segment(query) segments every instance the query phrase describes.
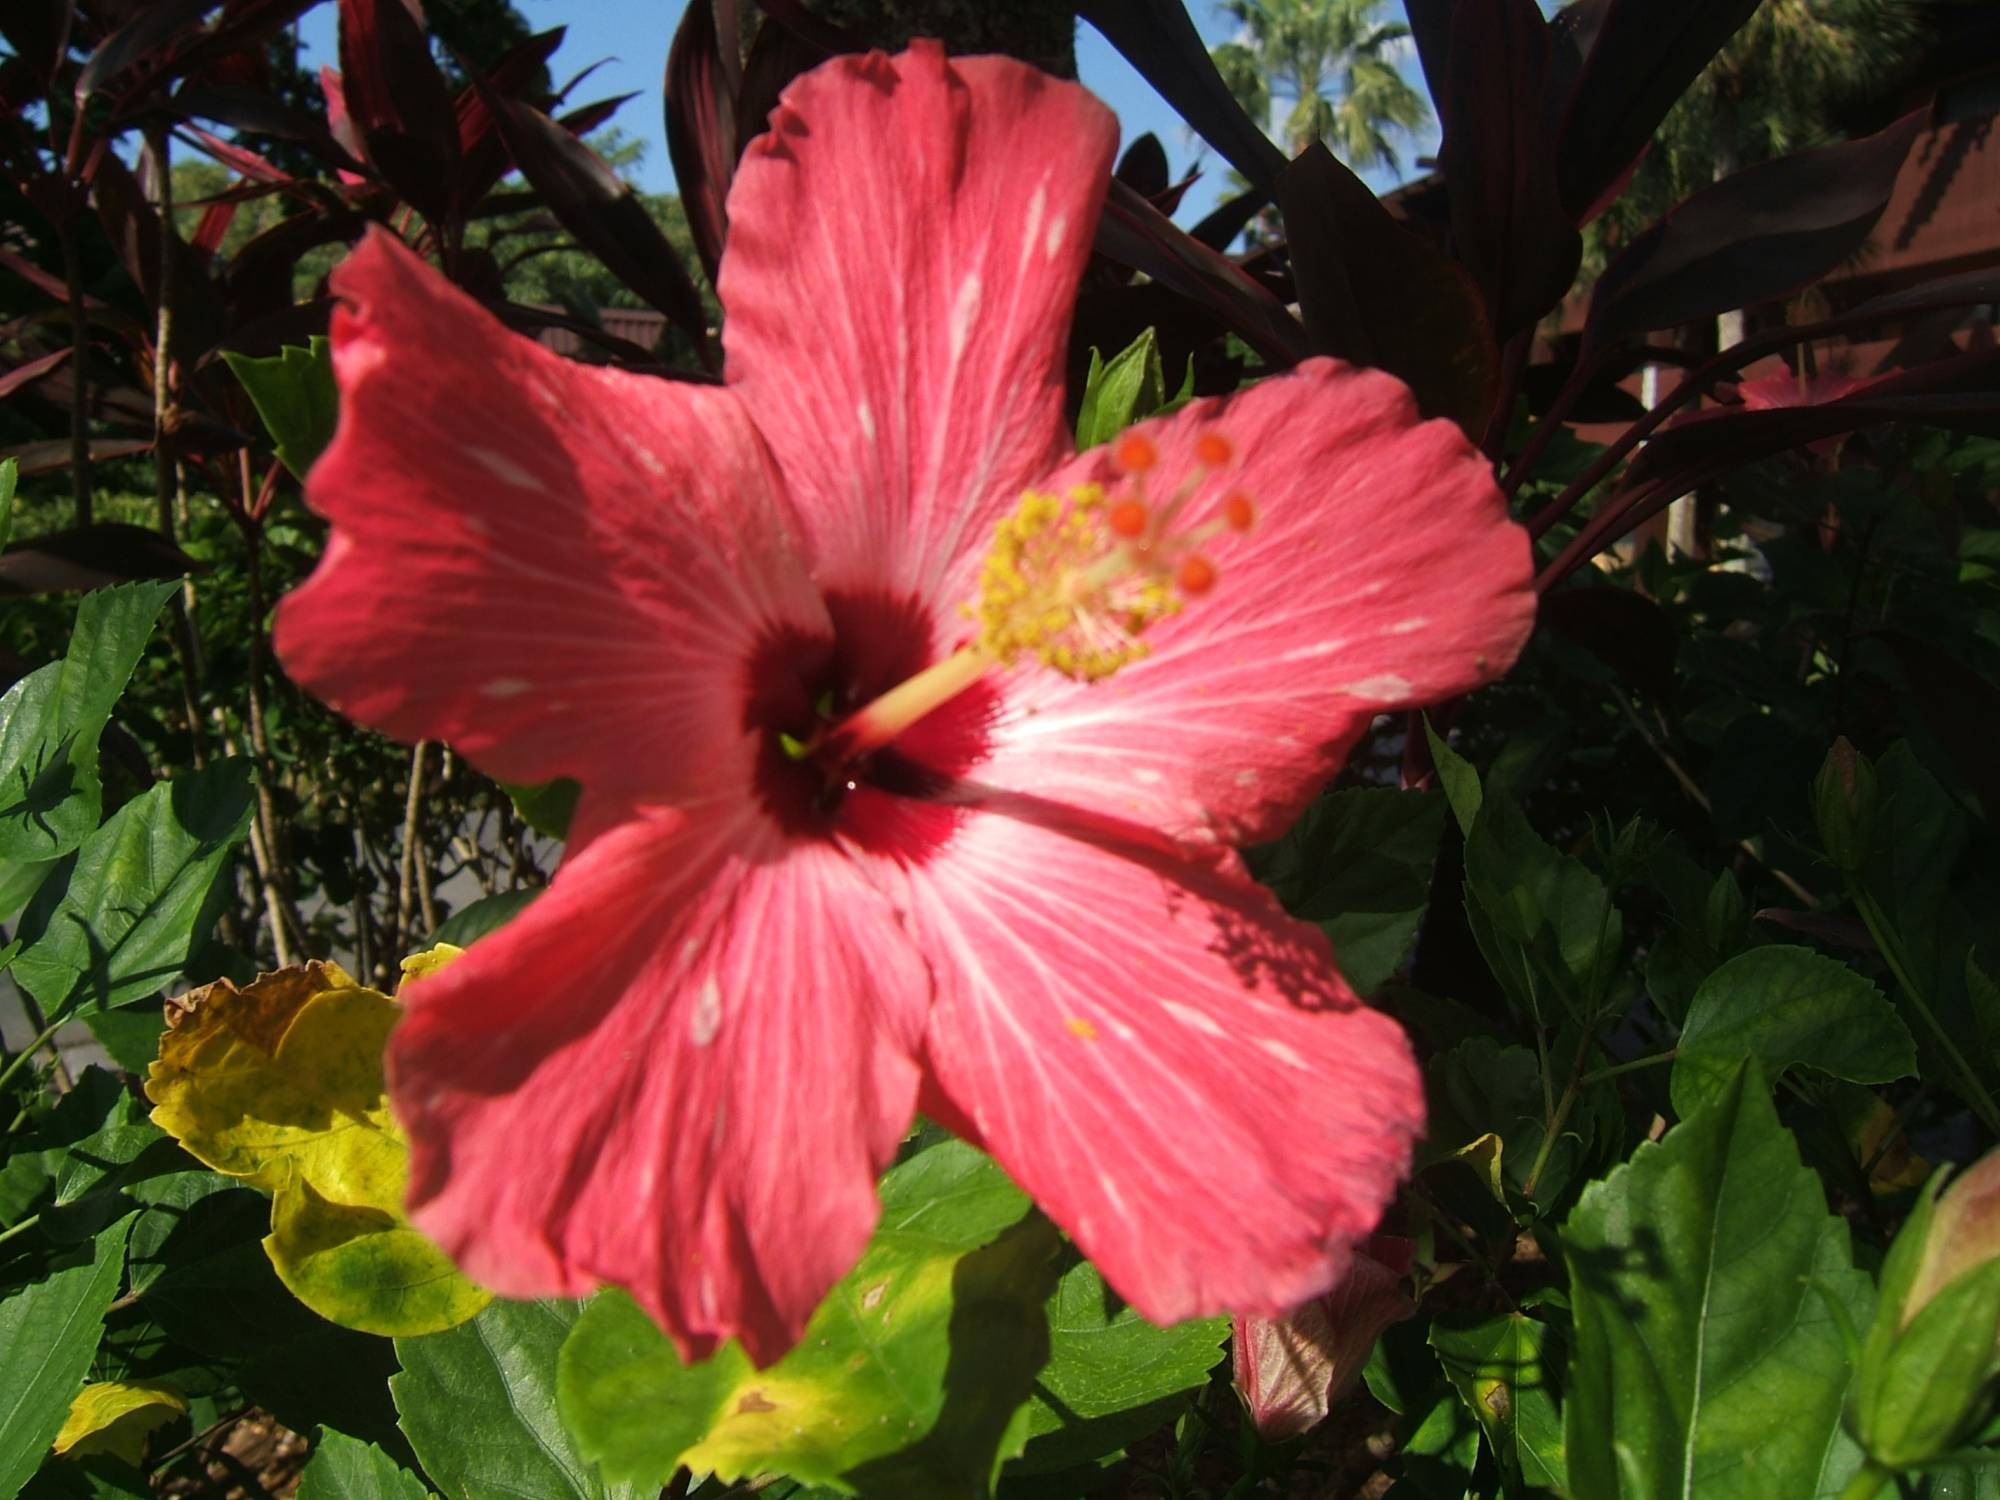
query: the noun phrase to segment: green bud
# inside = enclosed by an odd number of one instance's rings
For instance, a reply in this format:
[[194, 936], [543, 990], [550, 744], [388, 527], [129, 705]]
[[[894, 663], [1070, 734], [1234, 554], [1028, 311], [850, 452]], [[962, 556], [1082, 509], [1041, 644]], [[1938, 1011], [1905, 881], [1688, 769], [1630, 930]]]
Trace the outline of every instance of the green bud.
[[1848, 1417], [1850, 1427], [1872, 1459], [1890, 1468], [1923, 1464], [1966, 1444], [1988, 1414], [1991, 1381], [2000, 1370], [2000, 1151], [1995, 1151], [1963, 1173], [1940, 1195], [1941, 1173], [1927, 1186], [1884, 1261], [1877, 1311], [1861, 1356]]
[[1875, 813], [1877, 781], [1874, 766], [1843, 737], [1835, 740], [1814, 782], [1814, 809], [1819, 838], [1829, 860], [1841, 870], [1851, 872], [1859, 868], [1867, 856]]

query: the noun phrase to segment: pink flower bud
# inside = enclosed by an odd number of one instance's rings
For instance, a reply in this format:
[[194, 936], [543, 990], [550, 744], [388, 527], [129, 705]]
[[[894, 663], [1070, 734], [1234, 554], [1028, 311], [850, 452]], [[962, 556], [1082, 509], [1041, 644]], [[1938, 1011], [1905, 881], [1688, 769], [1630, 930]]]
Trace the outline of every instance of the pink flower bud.
[[1412, 1315], [1416, 1308], [1400, 1286], [1414, 1256], [1412, 1240], [1377, 1234], [1357, 1241], [1346, 1273], [1331, 1289], [1280, 1318], [1237, 1317], [1233, 1326], [1234, 1382], [1260, 1435], [1270, 1441], [1293, 1437], [1316, 1425], [1357, 1382], [1379, 1336], [1388, 1326]]

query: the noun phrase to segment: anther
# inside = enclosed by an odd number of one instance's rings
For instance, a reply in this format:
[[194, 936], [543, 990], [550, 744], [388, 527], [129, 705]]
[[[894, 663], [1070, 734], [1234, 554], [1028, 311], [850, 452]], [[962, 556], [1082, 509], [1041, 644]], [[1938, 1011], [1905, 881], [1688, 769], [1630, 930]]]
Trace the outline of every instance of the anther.
[[1225, 519], [1230, 529], [1239, 532], [1247, 532], [1254, 526], [1256, 517], [1254, 504], [1249, 497], [1240, 491], [1233, 491], [1225, 499], [1223, 508]]
[[1196, 457], [1203, 464], [1211, 468], [1219, 468], [1228, 464], [1233, 457], [1233, 447], [1227, 438], [1218, 432], [1210, 431], [1200, 435], [1195, 446]]
[[1120, 441], [1114, 455], [1119, 468], [1128, 473], [1143, 473], [1153, 468], [1157, 460], [1157, 452], [1152, 442], [1142, 434], [1128, 433]]
[[1111, 507], [1107, 516], [1107, 524], [1114, 534], [1127, 539], [1136, 539], [1145, 532], [1148, 520], [1147, 508], [1141, 501], [1126, 499], [1118, 502]]
[[1176, 583], [1182, 593], [1192, 598], [1207, 593], [1214, 585], [1217, 575], [1216, 567], [1204, 557], [1198, 554], [1190, 554], [1180, 561], [1176, 576]]

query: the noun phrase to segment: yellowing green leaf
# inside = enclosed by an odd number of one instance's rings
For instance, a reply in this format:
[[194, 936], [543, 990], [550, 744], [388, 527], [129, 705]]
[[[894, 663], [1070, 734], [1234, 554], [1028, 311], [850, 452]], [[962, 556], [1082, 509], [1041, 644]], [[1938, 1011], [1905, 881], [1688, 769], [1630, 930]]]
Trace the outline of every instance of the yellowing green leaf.
[[409, 1226], [402, 1207], [408, 1164], [408, 1144], [389, 1112], [382, 1070], [383, 1048], [399, 1010], [392, 999], [357, 984], [334, 964], [312, 963], [261, 977], [245, 990], [222, 980], [179, 1001], [146, 1084], [153, 1120], [205, 1164], [273, 1192], [272, 1232], [263, 1245], [282, 1281], [313, 1310], [342, 1325], [391, 1337], [434, 1332], [473, 1317], [491, 1297], [457, 1272], [443, 1252]]
[[187, 1401], [177, 1388], [160, 1382], [105, 1382], [86, 1386], [72, 1402], [69, 1414], [53, 1445], [53, 1452], [78, 1457], [107, 1453], [135, 1466], [142, 1461], [148, 1435], [186, 1412]]
[[438, 942], [431, 948], [405, 957], [400, 964], [400, 988], [436, 973], [465, 951], [463, 947], [447, 942]]

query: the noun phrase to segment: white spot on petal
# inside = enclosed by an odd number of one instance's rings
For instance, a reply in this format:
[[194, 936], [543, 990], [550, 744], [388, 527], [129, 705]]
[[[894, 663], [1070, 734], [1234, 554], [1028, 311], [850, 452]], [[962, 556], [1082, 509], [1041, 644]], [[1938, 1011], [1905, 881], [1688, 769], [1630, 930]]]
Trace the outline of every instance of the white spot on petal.
[[1387, 627], [1386, 633], [1392, 635], [1402, 635], [1419, 631], [1431, 623], [1428, 616], [1415, 616], [1398, 621]]
[[863, 437], [872, 442], [876, 435], [876, 429], [872, 409], [865, 398], [856, 403], [856, 421]]
[[1273, 1038], [1256, 1038], [1256, 1045], [1263, 1051], [1286, 1065], [1303, 1071], [1307, 1066], [1305, 1059], [1287, 1043]]
[[960, 358], [968, 342], [982, 294], [982, 284], [977, 272], [966, 275], [958, 290], [951, 312], [948, 327], [950, 355], [954, 363]]
[[1162, 774], [1154, 769], [1141, 767], [1132, 769], [1131, 775], [1133, 779], [1143, 785], [1157, 785], [1163, 780]]
[[1389, 673], [1374, 676], [1345, 686], [1340, 690], [1352, 696], [1381, 701], [1391, 701], [1405, 699], [1412, 694], [1412, 685], [1398, 674]]
[[703, 982], [690, 1018], [690, 1035], [697, 1046], [706, 1046], [714, 1039], [720, 1027], [722, 1016], [722, 997], [715, 976], [711, 973]]
[[1044, 254], [1049, 258], [1057, 257], [1063, 245], [1067, 224], [1065, 215], [1057, 214], [1049, 223], [1044, 242]]
[[487, 681], [481, 688], [482, 693], [489, 698], [505, 699], [517, 696], [530, 691], [532, 685], [529, 681], [516, 677], [499, 677]]
[[1027, 208], [1025, 229], [1021, 250], [1020, 263], [1024, 265], [1037, 243], [1046, 206], [1046, 184], [1038, 184], [1031, 197]]
[[542, 488], [531, 474], [505, 455], [494, 450], [477, 446], [468, 446], [465, 451], [468, 456], [504, 483], [520, 488], [533, 490]]
[[1173, 1019], [1192, 1030], [1220, 1039], [1226, 1039], [1226, 1032], [1210, 1017], [1202, 1011], [1171, 1000], [1161, 1000], [1162, 1009]]
[[1254, 786], [1259, 782], [1259, 773], [1253, 769], [1242, 769], [1235, 773], [1233, 780], [1236, 786], [1246, 788]]

